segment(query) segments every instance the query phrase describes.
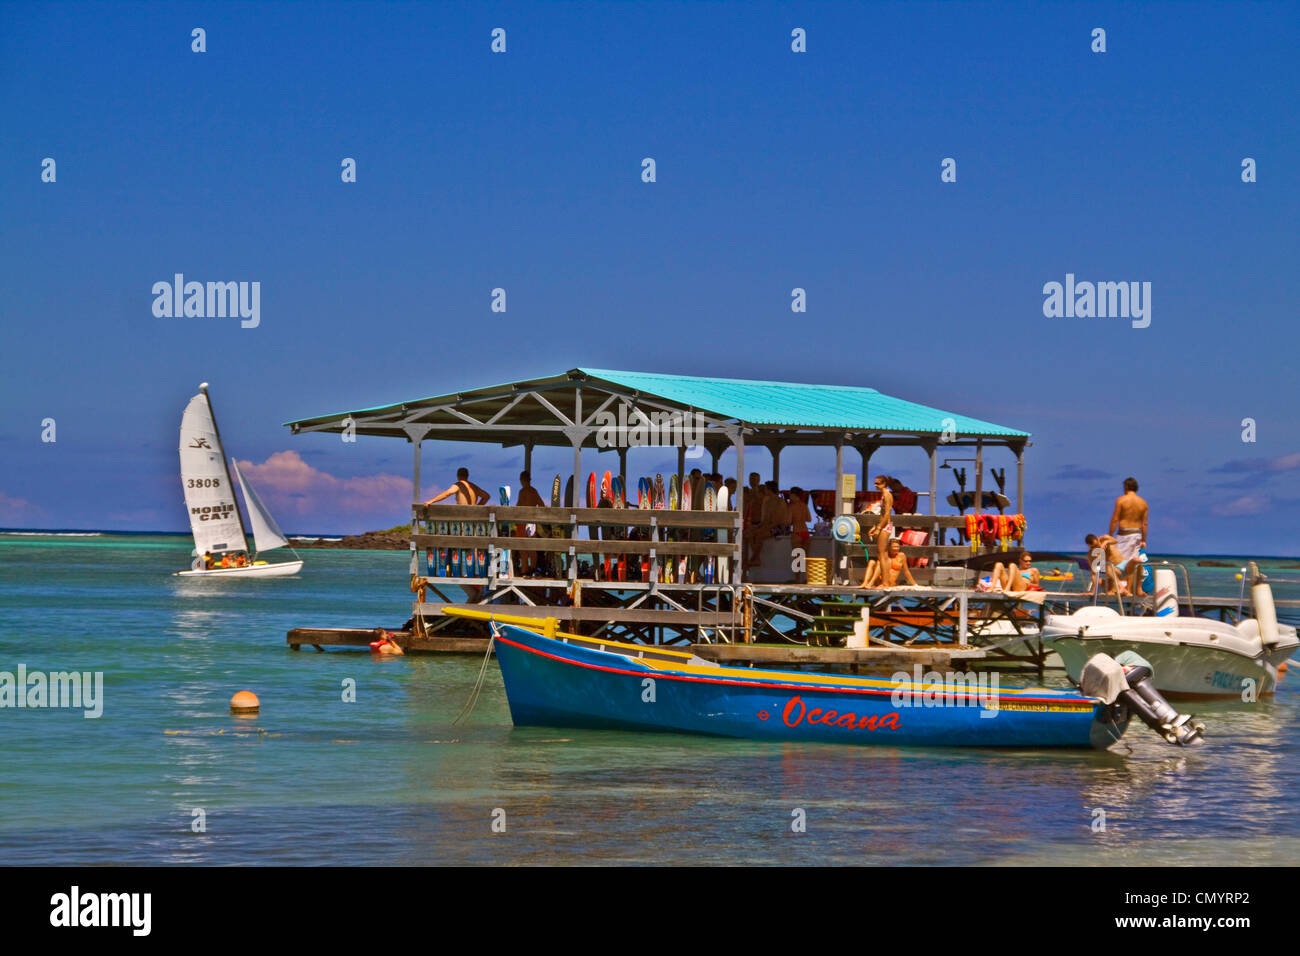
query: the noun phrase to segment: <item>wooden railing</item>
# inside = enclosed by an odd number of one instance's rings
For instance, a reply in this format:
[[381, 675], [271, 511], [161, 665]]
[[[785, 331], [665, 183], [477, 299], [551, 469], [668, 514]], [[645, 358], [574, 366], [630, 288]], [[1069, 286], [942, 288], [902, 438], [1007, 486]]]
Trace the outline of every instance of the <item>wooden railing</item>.
[[[444, 505], [412, 505], [412, 542], [416, 548], [472, 548], [589, 556], [615, 553], [629, 556], [721, 558], [740, 559], [735, 541], [741, 520], [735, 511], [716, 512], [657, 509], [641, 509]], [[1001, 550], [1001, 542], [988, 545], [981, 542], [973, 552], [968, 544], [936, 545], [933, 541], [924, 545], [903, 545], [902, 552], [909, 557], [921, 557], [936, 561], [959, 561], [974, 554], [992, 553]], [[896, 529], [913, 529], [931, 532], [936, 528], [965, 531], [966, 517], [957, 515], [892, 514], [891, 520]], [[521, 537], [501, 532], [504, 527], [527, 524], [562, 529], [562, 536]], [[454, 524], [477, 523], [487, 524], [487, 535], [436, 533], [438, 523]], [[646, 537], [641, 540], [591, 536], [592, 528], [645, 531]], [[727, 541], [699, 541], [699, 532], [717, 529]], [[864, 532], [870, 528], [876, 516], [869, 514], [855, 516]], [[860, 555], [859, 546], [848, 546], [851, 559]]]
[[[1000, 541], [988, 546], [981, 541], [974, 552], [969, 544], [937, 545], [933, 536], [928, 544], [916, 546], [903, 544], [901, 550], [908, 557], [922, 557], [937, 561], [958, 561], [976, 554], [993, 553], [1002, 550]], [[935, 528], [943, 530], [954, 530], [964, 534], [966, 527], [966, 516], [958, 515], [892, 514], [890, 520], [895, 528], [901, 530], [921, 530], [933, 534]], [[855, 515], [863, 532], [867, 532], [879, 516], [868, 513]], [[1021, 544], [1013, 540], [1009, 546], [1017, 549]]]
[[[650, 556], [652, 573], [657, 573], [660, 557], [726, 558], [740, 561], [735, 537], [739, 522], [735, 512], [718, 512], [642, 509], [443, 505], [414, 505], [411, 540], [416, 550], [446, 548], [562, 554], [572, 559], [579, 555], [599, 555]], [[487, 525], [487, 534], [438, 533], [438, 524], [454, 525], [477, 524]], [[503, 533], [503, 528], [529, 524], [538, 526], [538, 535], [529, 537]], [[591, 529], [619, 529], [620, 537], [591, 537]], [[722, 541], [699, 540], [705, 531], [718, 531]], [[646, 536], [633, 539], [621, 536], [636, 528]], [[576, 561], [569, 560], [568, 577], [577, 577]], [[541, 533], [559, 528], [561, 537]]]
[[740, 520], [734, 511], [711, 512], [692, 510], [589, 508], [496, 506], [490, 504], [481, 506], [461, 505], [412, 505], [413, 521], [426, 526], [432, 522], [482, 522], [495, 520], [499, 524], [531, 524], [583, 526], [593, 525], [625, 527], [714, 528], [735, 528]]

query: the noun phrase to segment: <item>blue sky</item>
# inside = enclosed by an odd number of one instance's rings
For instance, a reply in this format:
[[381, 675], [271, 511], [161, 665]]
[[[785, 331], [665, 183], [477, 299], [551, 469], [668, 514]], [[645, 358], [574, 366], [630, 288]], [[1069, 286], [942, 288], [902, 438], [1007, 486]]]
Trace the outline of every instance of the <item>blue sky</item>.
[[[1153, 507], [1153, 551], [1300, 554], [1300, 423], [1296, 421], [1297, 183], [1300, 17], [1286, 4], [119, 4], [0, 4], [0, 526], [184, 529], [176, 453], [178, 417], [199, 381], [210, 381], [228, 451], [252, 466], [263, 496], [289, 531], [353, 531], [405, 521], [410, 449], [399, 441], [288, 435], [286, 420], [587, 366], [859, 385], [1034, 432], [1026, 470], [1031, 544], [1061, 548], [1104, 525], [1122, 477], [1136, 475]], [[261, 282], [261, 325], [245, 330], [237, 319], [155, 318], [151, 285], [180, 272], [195, 280]], [[1151, 327], [1116, 318], [1045, 318], [1042, 286], [1073, 272], [1080, 280], [1151, 282]], [[464, 461], [486, 487], [515, 478], [514, 451], [426, 445], [426, 492]], [[782, 483], [829, 487], [832, 452], [783, 458]], [[917, 485], [927, 470], [919, 451], [875, 459]], [[537, 454], [538, 475], [563, 470], [565, 455]], [[807, 289], [808, 312], [790, 312], [792, 288]], [[342, 158], [357, 159], [357, 183], [340, 182]], [[492, 288], [507, 289], [507, 313], [490, 312]], [[507, 53], [489, 51], [492, 28], [507, 30]], [[191, 53], [191, 28], [206, 29], [207, 53]], [[957, 183], [939, 181], [944, 157], [957, 159]], [[806, 29], [808, 53], [790, 51], [793, 28]], [[1258, 182], [1241, 182], [1242, 158], [1257, 161]], [[657, 160], [657, 183], [640, 181], [645, 156]], [[1106, 29], [1106, 53], [1090, 51], [1093, 28]], [[56, 159], [57, 182], [41, 182], [43, 158]], [[43, 419], [57, 421], [57, 442], [41, 442]], [[1248, 416], [1258, 440], [1241, 441]]]

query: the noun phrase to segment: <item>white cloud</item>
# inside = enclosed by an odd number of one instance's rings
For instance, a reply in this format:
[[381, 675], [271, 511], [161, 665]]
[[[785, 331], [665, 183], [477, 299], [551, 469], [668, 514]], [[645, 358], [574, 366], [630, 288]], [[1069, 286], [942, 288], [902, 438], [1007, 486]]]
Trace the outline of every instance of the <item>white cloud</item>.
[[295, 515], [327, 520], [334, 515], [409, 515], [412, 489], [410, 478], [392, 474], [377, 474], [341, 478], [320, 470], [307, 463], [296, 451], [279, 451], [260, 464], [239, 460], [239, 468], [275, 515]]
[[9, 496], [0, 490], [0, 523], [7, 524], [31, 520], [45, 514], [45, 510], [25, 499]]
[[1270, 498], [1260, 495], [1245, 495], [1212, 507], [1213, 514], [1226, 517], [1237, 517], [1262, 514], [1267, 511], [1270, 505]]

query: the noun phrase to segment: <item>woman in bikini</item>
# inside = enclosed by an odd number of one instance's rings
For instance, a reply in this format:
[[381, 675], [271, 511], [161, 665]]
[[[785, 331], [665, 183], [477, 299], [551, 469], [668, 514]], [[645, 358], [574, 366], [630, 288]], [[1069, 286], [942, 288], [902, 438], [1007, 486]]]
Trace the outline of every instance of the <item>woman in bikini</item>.
[[1018, 563], [1007, 565], [1003, 577], [1004, 591], [1012, 593], [1016, 593], [1034, 589], [1041, 590], [1040, 579], [1040, 573], [1037, 569], [1032, 567], [1032, 555], [1026, 552], [1021, 555]]
[[884, 588], [890, 588], [898, 586], [901, 578], [905, 578], [909, 585], [916, 586], [916, 582], [910, 572], [906, 557], [901, 553], [901, 543], [895, 538], [888, 541], [886, 557], [883, 562], [871, 561], [868, 566], [867, 573], [862, 586], [866, 588], [877, 586]]
[[893, 510], [893, 495], [889, 487], [887, 476], [877, 475], [874, 481], [875, 489], [881, 493], [880, 510], [878, 519], [866, 536], [875, 543], [878, 561], [882, 565], [887, 564], [889, 544], [892, 538], [893, 528], [891, 521]]

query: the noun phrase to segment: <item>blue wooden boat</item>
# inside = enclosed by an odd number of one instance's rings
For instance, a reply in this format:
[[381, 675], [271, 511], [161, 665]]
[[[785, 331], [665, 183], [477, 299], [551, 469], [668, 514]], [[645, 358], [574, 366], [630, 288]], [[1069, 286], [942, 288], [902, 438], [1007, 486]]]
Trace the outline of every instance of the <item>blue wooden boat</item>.
[[496, 651], [514, 724], [690, 733], [765, 740], [886, 745], [1107, 748], [1121, 738], [1129, 722], [1129, 711], [1073, 691], [1038, 688], [1000, 688], [987, 697], [937, 691], [935, 684], [897, 683], [889, 679], [808, 672], [725, 667], [683, 651], [557, 633], [554, 620], [546, 622], [545, 633], [493, 620]]

